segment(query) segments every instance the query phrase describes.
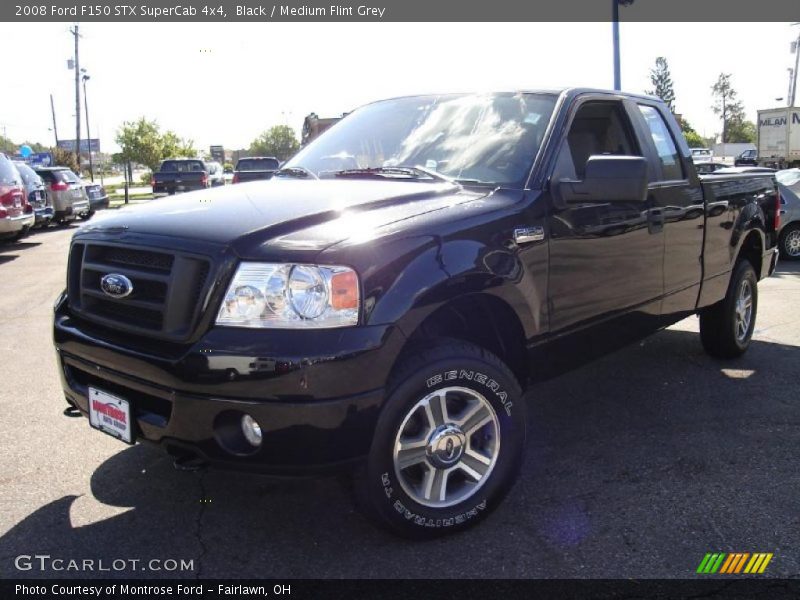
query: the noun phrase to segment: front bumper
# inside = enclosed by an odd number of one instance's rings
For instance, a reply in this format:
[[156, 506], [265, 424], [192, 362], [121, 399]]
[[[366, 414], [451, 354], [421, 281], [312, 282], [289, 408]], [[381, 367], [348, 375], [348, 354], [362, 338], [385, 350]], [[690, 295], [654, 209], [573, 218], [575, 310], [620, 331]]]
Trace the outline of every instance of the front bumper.
[[[136, 440], [159, 444], [175, 455], [196, 455], [213, 466], [285, 475], [315, 472], [350, 464], [367, 454], [384, 394], [383, 384], [405, 339], [397, 328], [385, 326], [309, 331], [252, 330], [240, 328], [213, 328], [196, 342], [182, 348], [147, 347], [146, 339], [137, 347], [128, 336], [119, 336], [71, 315], [63, 298], [55, 311], [54, 336], [63, 388], [68, 402], [88, 415], [87, 387], [95, 387], [130, 401]], [[252, 453], [233, 452], [223, 430], [233, 414], [237, 418], [247, 413], [259, 423], [263, 437], [262, 445]]]
[[762, 267], [761, 269], [762, 277], [768, 277], [772, 275], [776, 269], [779, 255], [779, 251], [778, 248], [773, 248], [763, 253], [762, 258]]

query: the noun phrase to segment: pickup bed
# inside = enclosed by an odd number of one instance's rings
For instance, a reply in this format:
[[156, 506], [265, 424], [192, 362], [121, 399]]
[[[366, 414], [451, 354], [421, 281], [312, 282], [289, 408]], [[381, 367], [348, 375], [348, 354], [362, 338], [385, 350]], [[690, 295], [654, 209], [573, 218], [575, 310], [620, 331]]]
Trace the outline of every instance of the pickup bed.
[[98, 429], [130, 443], [143, 440], [163, 446], [183, 468], [209, 465], [283, 475], [354, 468], [359, 507], [378, 524], [406, 537], [425, 538], [469, 527], [490, 512], [510, 489], [521, 466], [528, 425], [523, 395], [530, 382], [610, 351], [695, 313], [700, 316], [700, 339], [707, 352], [722, 359], [740, 356], [750, 345], [758, 304], [758, 281], [774, 272], [780, 204], [774, 174], [763, 173], [697, 177], [688, 147], [672, 114], [658, 99], [599, 90], [571, 89], [565, 91], [407, 97], [366, 105], [300, 151], [268, 182], [213, 190], [133, 208], [76, 233], [71, 245], [66, 289], [55, 305], [54, 336], [66, 400]]
[[151, 180], [151, 184], [154, 195], [169, 195], [177, 193], [205, 189], [210, 187], [208, 166], [202, 161], [197, 159], [169, 159], [162, 162], [158, 171], [154, 172]]

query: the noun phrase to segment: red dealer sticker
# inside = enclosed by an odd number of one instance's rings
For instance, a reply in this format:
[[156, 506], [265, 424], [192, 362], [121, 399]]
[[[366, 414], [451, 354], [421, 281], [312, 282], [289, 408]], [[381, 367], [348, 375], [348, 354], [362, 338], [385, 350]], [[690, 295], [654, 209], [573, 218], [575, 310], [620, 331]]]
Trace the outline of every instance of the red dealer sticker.
[[89, 387], [89, 414], [91, 426], [128, 443], [132, 443], [130, 408], [128, 401], [99, 390]]

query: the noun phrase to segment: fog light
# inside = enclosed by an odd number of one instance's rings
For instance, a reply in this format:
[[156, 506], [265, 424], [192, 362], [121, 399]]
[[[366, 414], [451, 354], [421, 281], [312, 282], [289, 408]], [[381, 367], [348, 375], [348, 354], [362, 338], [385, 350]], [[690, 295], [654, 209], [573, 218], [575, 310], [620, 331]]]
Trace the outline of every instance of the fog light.
[[259, 424], [249, 415], [244, 415], [241, 420], [241, 426], [244, 436], [248, 443], [255, 447], [259, 447], [262, 442], [262, 433]]

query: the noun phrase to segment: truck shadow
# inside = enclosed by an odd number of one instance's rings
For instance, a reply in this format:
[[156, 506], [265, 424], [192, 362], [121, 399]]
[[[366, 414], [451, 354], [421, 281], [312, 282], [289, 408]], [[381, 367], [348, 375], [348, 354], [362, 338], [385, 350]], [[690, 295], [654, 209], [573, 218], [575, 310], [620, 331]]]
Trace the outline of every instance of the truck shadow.
[[[692, 573], [704, 552], [731, 544], [743, 550], [790, 548], [800, 533], [795, 492], [800, 485], [795, 452], [800, 445], [795, 394], [800, 348], [756, 341], [745, 358], [723, 363], [704, 356], [695, 333], [670, 329], [571, 373], [532, 387], [529, 392], [530, 441], [520, 480], [501, 507], [482, 524], [462, 534], [423, 544], [401, 541], [374, 528], [354, 510], [348, 487], [339, 478], [277, 481], [251, 475], [210, 471], [204, 474], [176, 472], [161, 451], [138, 445], [121, 451], [96, 468], [90, 479], [91, 495], [63, 497], [37, 509], [0, 538], [0, 571], [3, 577], [287, 577], [310, 578], [369, 577], [682, 577]], [[140, 566], [107, 572], [23, 571], [14, 568], [14, 556], [44, 554], [67, 559], [139, 559], [194, 559], [193, 569], [184, 572], [142, 571]], [[431, 561], [431, 556], [458, 556], [458, 560]], [[776, 560], [775, 571], [797, 567]]]

